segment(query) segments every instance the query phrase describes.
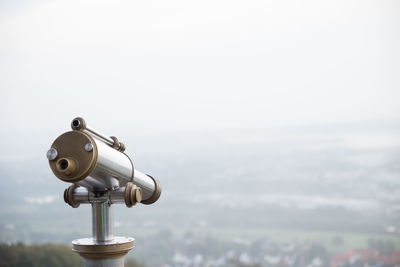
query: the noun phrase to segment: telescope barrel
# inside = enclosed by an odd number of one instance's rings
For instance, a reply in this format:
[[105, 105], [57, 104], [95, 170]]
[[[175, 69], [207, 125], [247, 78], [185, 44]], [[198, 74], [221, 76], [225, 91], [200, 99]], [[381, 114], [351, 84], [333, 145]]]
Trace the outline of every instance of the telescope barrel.
[[156, 179], [135, 169], [131, 160], [124, 152], [125, 146], [114, 137], [108, 137], [88, 127], [83, 119], [78, 117], [71, 122], [71, 126], [73, 130], [60, 135], [53, 143], [47, 154], [50, 166], [54, 174], [60, 179], [86, 188], [90, 191], [96, 192], [116, 190], [131, 182], [142, 189], [142, 204], [151, 204], [158, 200], [161, 193], [161, 187]]
[[141, 172], [135, 169], [134, 174], [133, 183], [142, 189], [142, 197], [143, 199], [141, 203], [146, 204], [151, 204], [155, 202], [159, 197], [161, 193], [161, 187], [157, 180], [156, 180], [152, 177]]

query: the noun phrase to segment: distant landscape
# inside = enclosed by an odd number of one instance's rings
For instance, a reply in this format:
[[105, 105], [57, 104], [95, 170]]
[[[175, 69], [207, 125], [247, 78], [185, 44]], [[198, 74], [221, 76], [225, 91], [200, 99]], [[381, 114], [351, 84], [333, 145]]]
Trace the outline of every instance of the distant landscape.
[[[333, 266], [338, 258], [344, 265], [347, 258], [376, 262], [395, 262], [400, 245], [400, 122], [360, 122], [352, 124], [345, 124], [248, 130], [230, 130], [215, 132], [169, 133], [151, 136], [121, 136], [137, 168], [158, 178], [164, 187], [160, 201], [152, 206], [138, 206], [128, 209], [124, 206], [115, 206], [116, 234], [135, 237], [135, 248], [128, 257], [148, 266]], [[72, 239], [90, 236], [90, 208], [86, 204], [74, 210], [63, 202], [62, 193], [68, 185], [56, 179], [49, 168], [44, 154], [49, 145], [37, 144], [24, 158], [0, 158], [0, 184], [3, 189], [0, 200], [3, 205], [0, 211], [0, 231], [1, 253], [13, 247], [46, 244], [69, 245]]]

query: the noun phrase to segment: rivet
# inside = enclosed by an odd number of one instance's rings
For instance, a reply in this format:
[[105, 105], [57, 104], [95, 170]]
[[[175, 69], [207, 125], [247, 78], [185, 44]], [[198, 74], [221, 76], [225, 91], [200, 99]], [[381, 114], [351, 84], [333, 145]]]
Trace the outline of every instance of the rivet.
[[91, 144], [90, 142], [86, 144], [85, 147], [84, 147], [87, 152], [91, 152], [93, 149], [93, 147], [92, 142]]
[[54, 148], [50, 148], [47, 152], [46, 155], [49, 161], [50, 160], [54, 160], [56, 159], [58, 155], [58, 151]]

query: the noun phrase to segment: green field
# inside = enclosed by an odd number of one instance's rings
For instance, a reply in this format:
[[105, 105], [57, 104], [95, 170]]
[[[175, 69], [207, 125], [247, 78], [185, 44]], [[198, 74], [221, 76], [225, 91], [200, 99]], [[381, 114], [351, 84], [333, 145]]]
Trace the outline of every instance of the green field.
[[[181, 229], [172, 231], [175, 238], [182, 238], [185, 232], [191, 232], [196, 236], [205, 236], [210, 235], [215, 238], [225, 241], [230, 241], [235, 238], [239, 238], [251, 241], [254, 241], [262, 239], [267, 239], [282, 243], [297, 241], [298, 242], [312, 241], [321, 243], [327, 247], [330, 251], [335, 252], [345, 251], [354, 248], [368, 248], [368, 240], [390, 241], [394, 243], [396, 249], [400, 251], [400, 236], [392, 234], [373, 234], [365, 233], [343, 232], [315, 231], [307, 231], [291, 229], [257, 229], [253, 228], [249, 229], [225, 228], [218, 228], [206, 227], [208, 228], [186, 229]], [[339, 237], [341, 241], [340, 244], [335, 244], [334, 239]]]

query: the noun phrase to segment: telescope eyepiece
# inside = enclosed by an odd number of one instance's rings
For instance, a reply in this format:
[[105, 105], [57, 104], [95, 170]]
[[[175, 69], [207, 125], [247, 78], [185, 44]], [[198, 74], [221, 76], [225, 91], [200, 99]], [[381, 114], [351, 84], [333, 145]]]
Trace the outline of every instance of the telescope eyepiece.
[[67, 175], [71, 175], [75, 172], [76, 168], [75, 160], [74, 160], [70, 158], [61, 158], [57, 161], [56, 166], [56, 167], [58, 171]]
[[67, 169], [69, 164], [68, 165], [68, 161], [64, 159], [61, 159], [59, 162], [59, 166], [61, 170], [63, 170]]
[[86, 123], [84, 119], [80, 117], [77, 117], [73, 119], [71, 123], [71, 128], [74, 130], [84, 130], [86, 127]]

